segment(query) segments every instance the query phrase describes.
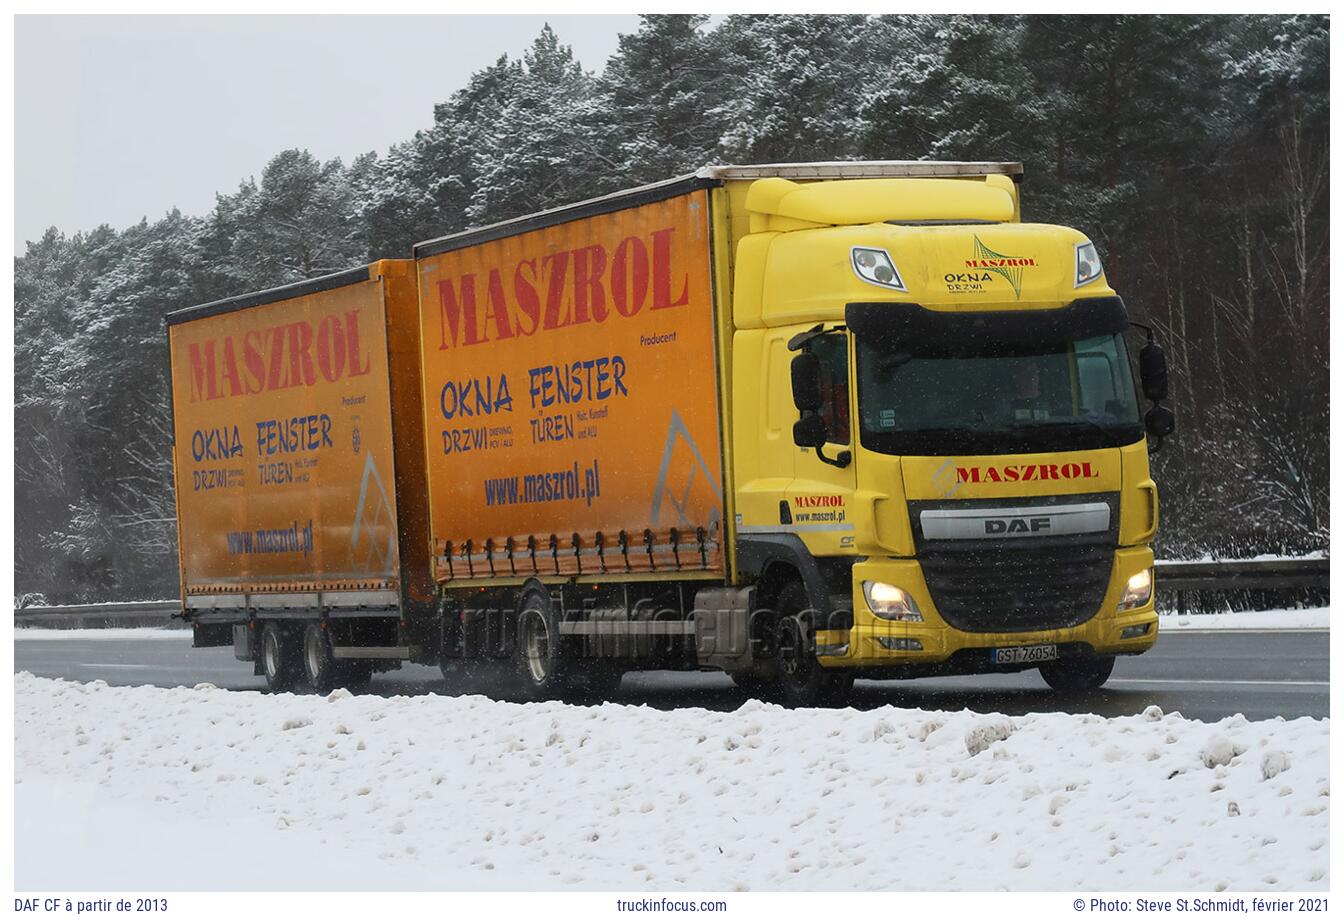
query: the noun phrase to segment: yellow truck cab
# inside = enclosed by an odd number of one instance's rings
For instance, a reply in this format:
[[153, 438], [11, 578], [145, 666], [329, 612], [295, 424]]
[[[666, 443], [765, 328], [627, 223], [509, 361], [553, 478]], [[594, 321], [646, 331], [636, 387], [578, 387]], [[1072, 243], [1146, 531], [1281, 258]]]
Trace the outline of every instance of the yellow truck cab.
[[[781, 642], [777, 661], [746, 680], [780, 681], [786, 695], [799, 699], [842, 694], [854, 675], [889, 678], [1039, 668], [1052, 687], [1077, 689], [1101, 686], [1118, 655], [1143, 653], [1157, 640], [1152, 571], [1158, 502], [1125, 336], [1130, 326], [1122, 300], [1108, 284], [1094, 245], [1077, 229], [1020, 222], [1020, 164], [909, 164], [728, 169], [724, 192], [737, 234], [733, 272], [733, 457], [738, 571], [769, 594], [772, 565], [786, 582], [798, 571], [804, 584], [776, 601], [782, 615], [806, 604], [814, 611], [815, 665], [806, 628]], [[1165, 366], [1155, 345], [1144, 354], [1149, 397], [1165, 396]], [[1170, 410], [1157, 406], [1147, 420], [1158, 436], [1172, 431]]]

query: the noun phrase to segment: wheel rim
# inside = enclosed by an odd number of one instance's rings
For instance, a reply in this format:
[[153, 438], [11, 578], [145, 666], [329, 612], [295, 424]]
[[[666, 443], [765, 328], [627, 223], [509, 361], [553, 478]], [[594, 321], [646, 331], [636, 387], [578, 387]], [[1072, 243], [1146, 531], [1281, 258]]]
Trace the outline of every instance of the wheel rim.
[[795, 684], [803, 684], [807, 682], [809, 671], [805, 657], [805, 644], [801, 631], [792, 619], [786, 619], [781, 622], [779, 669], [784, 679]]
[[275, 678], [278, 674], [280, 669], [279, 664], [279, 652], [278, 641], [273, 631], [267, 631], [263, 637], [263, 661], [268, 677]]
[[314, 631], [310, 631], [305, 638], [305, 655], [309, 677], [316, 678], [322, 673], [322, 657], [320, 643], [320, 636]]
[[546, 625], [542, 617], [534, 612], [525, 620], [524, 647], [529, 673], [535, 683], [543, 683], [549, 675], [549, 638]]

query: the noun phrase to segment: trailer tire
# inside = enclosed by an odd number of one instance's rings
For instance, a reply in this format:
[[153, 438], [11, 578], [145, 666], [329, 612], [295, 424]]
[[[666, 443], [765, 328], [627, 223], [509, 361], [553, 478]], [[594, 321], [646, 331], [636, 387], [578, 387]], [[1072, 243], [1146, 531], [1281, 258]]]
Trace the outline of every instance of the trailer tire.
[[1101, 688], [1110, 677], [1116, 660], [1114, 656], [1103, 656], [1093, 658], [1067, 659], [1045, 664], [1040, 667], [1041, 674], [1046, 683], [1054, 690], [1062, 692], [1084, 692]]
[[343, 667], [341, 662], [337, 662], [333, 656], [329, 633], [317, 622], [311, 622], [306, 625], [303, 635], [303, 651], [302, 658], [305, 678], [312, 689], [320, 693], [326, 693], [341, 685]]
[[275, 622], [267, 622], [263, 628], [261, 640], [261, 664], [268, 688], [272, 693], [292, 692], [299, 682], [303, 667], [299, 643], [293, 633]]
[[530, 587], [523, 592], [520, 598], [516, 633], [513, 651], [515, 682], [520, 696], [526, 700], [560, 699], [570, 683], [570, 661], [564, 656], [559, 626], [559, 618], [549, 595], [541, 587]]
[[775, 684], [781, 702], [789, 707], [843, 706], [848, 699], [853, 683], [853, 673], [823, 668], [815, 656], [815, 631], [810, 617], [806, 615], [809, 608], [808, 596], [802, 584], [795, 581], [783, 586], [776, 603], [778, 613], [776, 653], [778, 658], [778, 674]]

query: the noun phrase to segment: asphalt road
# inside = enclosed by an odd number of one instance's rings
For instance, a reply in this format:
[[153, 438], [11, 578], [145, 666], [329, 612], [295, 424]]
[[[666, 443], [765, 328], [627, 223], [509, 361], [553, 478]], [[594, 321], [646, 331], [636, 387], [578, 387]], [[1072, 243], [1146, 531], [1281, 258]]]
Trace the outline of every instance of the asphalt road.
[[[850, 704], [862, 710], [887, 705], [913, 708], [1014, 713], [1058, 711], [1113, 716], [1139, 713], [1152, 704], [1193, 719], [1212, 721], [1239, 713], [1249, 719], [1329, 717], [1329, 634], [1327, 630], [1220, 631], [1166, 632], [1145, 656], [1119, 659], [1112, 680], [1099, 692], [1063, 695], [1049, 689], [1035, 670], [1018, 674], [897, 681], [859, 681]], [[238, 691], [264, 691], [264, 680], [251, 674], [251, 663], [235, 661], [231, 648], [191, 649], [190, 638], [118, 638], [113, 629], [95, 638], [25, 639], [19, 629], [15, 643], [15, 670], [78, 681], [102, 680], [111, 685], [191, 686], [203, 682]], [[725, 675], [714, 673], [653, 672], [627, 675], [615, 702], [668, 709], [690, 705], [729, 711], [748, 699]], [[408, 665], [396, 671], [375, 675], [370, 691], [384, 696], [450, 692], [438, 669]]]

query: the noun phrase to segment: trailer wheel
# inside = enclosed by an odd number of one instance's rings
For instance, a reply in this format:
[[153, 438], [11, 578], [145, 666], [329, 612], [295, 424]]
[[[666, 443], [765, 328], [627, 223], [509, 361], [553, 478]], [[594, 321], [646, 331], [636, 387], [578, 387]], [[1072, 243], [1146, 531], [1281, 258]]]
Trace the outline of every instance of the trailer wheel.
[[291, 692], [299, 681], [303, 666], [297, 640], [293, 634], [285, 630], [277, 622], [267, 622], [263, 629], [261, 641], [262, 668], [269, 690], [274, 693]]
[[1052, 689], [1062, 692], [1081, 692], [1099, 689], [1106, 683], [1112, 673], [1115, 662], [1115, 656], [1061, 660], [1042, 665], [1040, 671], [1043, 678]]
[[340, 679], [343, 668], [334, 658], [328, 631], [315, 621], [306, 626], [303, 637], [303, 656], [304, 674], [311, 688], [320, 693], [327, 693], [342, 683]]
[[524, 591], [520, 601], [516, 640], [513, 652], [516, 684], [523, 697], [530, 700], [552, 699], [560, 697], [568, 685], [568, 662], [563, 654], [559, 622], [549, 595], [542, 589], [533, 587]]
[[782, 703], [791, 707], [839, 706], [846, 702], [853, 684], [853, 673], [823, 668], [816, 658], [814, 630], [804, 613], [808, 608], [807, 592], [799, 582], [791, 582], [782, 589], [777, 600], [778, 620], [777, 635], [778, 676], [775, 685]]

